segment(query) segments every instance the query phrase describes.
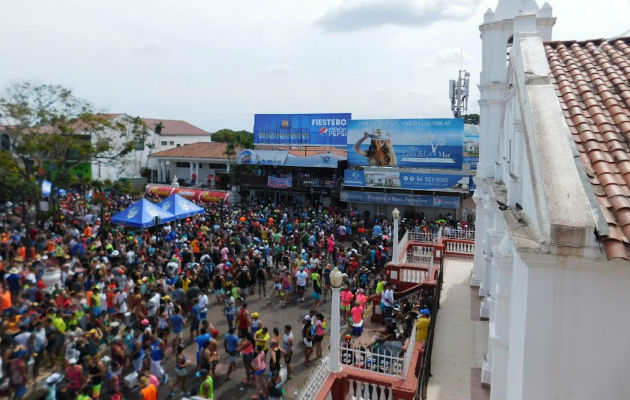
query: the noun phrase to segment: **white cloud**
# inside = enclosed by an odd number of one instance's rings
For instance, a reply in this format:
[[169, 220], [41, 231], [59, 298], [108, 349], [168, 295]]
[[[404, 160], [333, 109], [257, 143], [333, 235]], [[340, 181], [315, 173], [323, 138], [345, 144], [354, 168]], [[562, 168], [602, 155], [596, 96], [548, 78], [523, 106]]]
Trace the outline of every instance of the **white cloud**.
[[290, 65], [286, 64], [276, 64], [272, 65], [268, 65], [262, 68], [261, 71], [268, 74], [275, 75], [284, 75], [289, 73], [292, 72], [292, 68]]
[[140, 44], [133, 49], [142, 54], [152, 55], [157, 54], [164, 54], [167, 50], [166, 44], [159, 40], [156, 39]]
[[463, 68], [471, 64], [473, 60], [471, 56], [466, 52], [460, 49], [450, 48], [446, 48], [440, 50], [435, 53], [434, 58], [434, 62], [436, 66], [449, 65], [459, 65], [460, 61]]
[[389, 25], [412, 26], [425, 26], [440, 21], [467, 19], [474, 14], [481, 0], [434, 0], [430, 1], [406, 0], [349, 0], [344, 2], [339, 6], [329, 10], [319, 19], [318, 24], [328, 31], [353, 31]]

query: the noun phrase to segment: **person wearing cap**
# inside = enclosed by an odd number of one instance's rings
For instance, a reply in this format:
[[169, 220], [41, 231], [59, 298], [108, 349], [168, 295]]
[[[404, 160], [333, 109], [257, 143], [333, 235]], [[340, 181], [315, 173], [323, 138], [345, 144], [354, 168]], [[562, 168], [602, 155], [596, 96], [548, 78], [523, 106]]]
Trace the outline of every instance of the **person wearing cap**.
[[252, 319], [250, 330], [251, 335], [254, 336], [258, 330], [262, 328], [263, 324], [262, 323], [259, 319], [259, 313], [254, 311], [251, 315]]
[[429, 328], [431, 320], [430, 313], [429, 309], [424, 308], [419, 311], [419, 317], [416, 322], [416, 341], [420, 342], [425, 346], [428, 336]]
[[327, 263], [322, 274], [323, 275], [323, 279], [322, 302], [326, 302], [326, 297], [328, 292], [331, 292], [331, 280], [330, 282], [331, 265]]
[[212, 376], [210, 375], [208, 370], [202, 369], [195, 374], [196, 377], [201, 379], [201, 383], [199, 387], [199, 391], [198, 396], [204, 399], [213, 399], [214, 395], [213, 391], [214, 387]]
[[5, 278], [6, 283], [11, 294], [11, 300], [13, 304], [17, 303], [22, 290], [22, 286], [20, 272], [18, 268], [15, 266], [9, 269], [9, 274]]
[[72, 358], [68, 361], [68, 365], [65, 370], [65, 378], [67, 382], [66, 391], [70, 398], [74, 398], [80, 391], [83, 386], [83, 368], [78, 362], [77, 358]]

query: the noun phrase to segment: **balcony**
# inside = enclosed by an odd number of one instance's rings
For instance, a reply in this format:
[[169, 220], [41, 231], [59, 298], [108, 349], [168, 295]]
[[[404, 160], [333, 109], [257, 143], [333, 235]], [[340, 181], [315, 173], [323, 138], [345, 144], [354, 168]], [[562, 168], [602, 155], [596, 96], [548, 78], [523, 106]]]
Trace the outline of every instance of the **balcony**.
[[[398, 244], [398, 259], [388, 264], [387, 269], [388, 279], [398, 287], [395, 297], [397, 303], [407, 299], [414, 303], [424, 291], [430, 293], [434, 297], [428, 340], [424, 343], [416, 342], [415, 324], [409, 336], [399, 347], [377, 348], [366, 346], [364, 337], [369, 328], [358, 338], [353, 339], [351, 343], [341, 344], [339, 350], [341, 366], [341, 372], [330, 372], [330, 356], [321, 361], [316, 367], [308, 383], [300, 392], [299, 399], [310, 400], [356, 400], [360, 399], [391, 400], [425, 399], [431, 367], [431, 355], [437, 318], [439, 309], [445, 257], [459, 257], [472, 258], [474, 251], [474, 230], [450, 230], [446, 236], [443, 229], [433, 234], [409, 231], [404, 234]], [[374, 295], [369, 298], [372, 304], [370, 322], [374, 324], [383, 321], [383, 316], [380, 311], [380, 295]]]

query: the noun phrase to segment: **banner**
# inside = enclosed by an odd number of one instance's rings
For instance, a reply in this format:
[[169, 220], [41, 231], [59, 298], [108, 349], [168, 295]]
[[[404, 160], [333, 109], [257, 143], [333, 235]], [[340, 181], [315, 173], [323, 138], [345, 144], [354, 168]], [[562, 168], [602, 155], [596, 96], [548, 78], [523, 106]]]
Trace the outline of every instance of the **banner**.
[[464, 128], [463, 119], [459, 119], [394, 119], [372, 120], [351, 120], [348, 129], [348, 166], [371, 166], [462, 169], [463, 135]]
[[216, 202], [227, 201], [231, 193], [227, 191], [213, 191], [169, 186], [163, 185], [154, 185], [150, 184], [146, 186], [146, 194], [156, 195], [162, 197], [167, 197], [175, 193], [189, 200], [192, 200], [204, 202]]
[[302, 186], [309, 187], [317, 187], [321, 186], [321, 180], [318, 178], [305, 178], [301, 180]]
[[401, 172], [400, 177], [401, 187], [406, 189], [427, 190], [468, 190], [471, 177], [467, 175], [428, 174], [418, 173], [407, 173]]
[[284, 177], [284, 178], [272, 176], [268, 176], [268, 181], [267, 183], [268, 187], [277, 188], [288, 188], [292, 187], [292, 176]]
[[394, 171], [389, 171], [386, 169], [380, 169], [375, 171], [351, 170], [344, 171], [344, 186], [372, 187], [397, 188], [419, 190], [454, 190], [467, 191], [470, 187], [471, 176], [458, 174], [442, 174], [414, 173]]
[[476, 171], [479, 158], [479, 144], [480, 140], [479, 131], [479, 125], [464, 124], [464, 129], [463, 152], [463, 169]]
[[288, 151], [276, 150], [255, 150], [249, 149], [240, 151], [237, 155], [237, 164], [244, 165], [269, 165], [280, 166], [284, 165], [288, 155]]
[[334, 113], [332, 114], [255, 114], [254, 131], [254, 144], [299, 145], [314, 145], [347, 146], [347, 128], [351, 118], [351, 113]]
[[423, 195], [397, 194], [377, 192], [365, 192], [341, 191], [340, 200], [346, 202], [359, 202], [385, 204], [440, 208], [455, 209], [460, 208], [460, 198], [453, 196], [437, 196]]
[[365, 176], [363, 170], [352, 170], [346, 169], [344, 172], [344, 185], [349, 186], [354, 186], [365, 187]]

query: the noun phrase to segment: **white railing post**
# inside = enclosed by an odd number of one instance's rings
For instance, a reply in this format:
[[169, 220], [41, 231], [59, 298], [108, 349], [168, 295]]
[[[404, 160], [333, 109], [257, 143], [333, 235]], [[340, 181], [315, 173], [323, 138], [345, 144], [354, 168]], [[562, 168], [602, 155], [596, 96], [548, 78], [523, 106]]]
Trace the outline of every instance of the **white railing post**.
[[403, 376], [407, 376], [408, 369], [410, 364], [413, 351], [415, 346], [416, 338], [416, 325], [414, 322], [411, 333], [409, 337], [409, 343], [407, 349], [405, 353], [404, 361]]

